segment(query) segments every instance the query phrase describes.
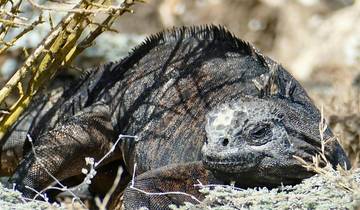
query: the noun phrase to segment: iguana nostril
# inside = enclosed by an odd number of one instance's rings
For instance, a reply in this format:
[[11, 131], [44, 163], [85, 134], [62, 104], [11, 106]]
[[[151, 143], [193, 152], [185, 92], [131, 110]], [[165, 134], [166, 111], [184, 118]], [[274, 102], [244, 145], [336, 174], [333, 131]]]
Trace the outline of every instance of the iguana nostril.
[[222, 138], [222, 144], [223, 146], [227, 146], [229, 142], [229, 139], [228, 138], [224, 138], [223, 140]]
[[207, 161], [215, 161], [215, 159], [211, 156], [206, 156]]

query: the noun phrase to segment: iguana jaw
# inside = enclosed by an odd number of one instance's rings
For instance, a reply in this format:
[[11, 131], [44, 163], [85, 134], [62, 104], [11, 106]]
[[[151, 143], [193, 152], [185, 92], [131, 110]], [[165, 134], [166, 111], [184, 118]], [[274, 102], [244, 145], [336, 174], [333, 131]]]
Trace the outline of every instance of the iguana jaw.
[[257, 167], [261, 160], [265, 156], [260, 152], [252, 152], [248, 153], [249, 146], [244, 145], [243, 147], [235, 148], [231, 148], [227, 150], [220, 151], [209, 145], [205, 144], [202, 149], [203, 158], [203, 162], [206, 167], [210, 169], [214, 169], [221, 170], [227, 173], [236, 172], [240, 171], [245, 172]]
[[[290, 150], [289, 150], [280, 155], [275, 157], [273, 154], [267, 155], [260, 153], [252, 152], [250, 156], [246, 159], [244, 157], [242, 161], [236, 161], [228, 159], [220, 160], [215, 161], [205, 157], [203, 159], [204, 166], [213, 173], [215, 177], [224, 182], [227, 183], [235, 182], [235, 185], [239, 187], [275, 187], [281, 185], [296, 184], [305, 178], [307, 178], [313, 175], [313, 173], [306, 170], [298, 161], [294, 159]], [[246, 154], [239, 154], [238, 158], [241, 156], [246, 157]]]
[[[294, 167], [295, 168], [290, 168], [286, 170], [272, 171], [268, 171], [268, 173], [263, 173], [255, 169], [244, 172], [232, 173], [224, 172], [223, 170], [211, 169], [210, 170], [215, 177], [220, 180], [224, 183], [233, 184], [237, 187], [245, 188], [250, 187], [266, 187], [270, 188], [277, 187], [283, 185], [291, 185], [300, 183], [303, 179], [308, 178], [314, 175], [314, 173], [309, 171], [304, 170], [300, 165], [298, 168]], [[290, 174], [286, 174], [287, 171]]]

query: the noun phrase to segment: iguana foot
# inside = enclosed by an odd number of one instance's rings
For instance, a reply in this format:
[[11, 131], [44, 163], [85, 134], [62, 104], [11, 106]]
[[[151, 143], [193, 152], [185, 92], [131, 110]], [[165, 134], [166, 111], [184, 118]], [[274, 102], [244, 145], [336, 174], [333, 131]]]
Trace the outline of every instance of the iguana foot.
[[[125, 209], [138, 209], [141, 207], [146, 207], [150, 209], [169, 209], [169, 205], [180, 205], [186, 202], [197, 203], [204, 198], [204, 195], [199, 192], [199, 187], [195, 186], [196, 184], [220, 183], [212, 176], [211, 172], [204, 168], [201, 162], [192, 162], [192, 163], [168, 165], [142, 174], [134, 178], [130, 184], [126, 189], [124, 195], [124, 199]], [[110, 210], [116, 206], [119, 206], [115, 200], [114, 200], [110, 207]]]

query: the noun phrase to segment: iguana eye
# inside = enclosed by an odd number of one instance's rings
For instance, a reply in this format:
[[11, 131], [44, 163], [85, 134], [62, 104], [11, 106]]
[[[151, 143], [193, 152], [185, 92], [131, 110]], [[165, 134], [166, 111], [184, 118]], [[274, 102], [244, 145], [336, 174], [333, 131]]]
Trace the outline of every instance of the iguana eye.
[[253, 129], [250, 133], [251, 137], [256, 138], [256, 139], [265, 137], [270, 131], [270, 125], [268, 124], [260, 126], [259, 126]]

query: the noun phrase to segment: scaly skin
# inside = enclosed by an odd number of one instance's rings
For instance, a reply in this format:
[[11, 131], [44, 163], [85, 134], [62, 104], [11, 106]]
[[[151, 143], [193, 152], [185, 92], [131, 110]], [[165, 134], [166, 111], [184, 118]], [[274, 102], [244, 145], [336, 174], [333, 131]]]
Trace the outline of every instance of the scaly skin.
[[[240, 186], [275, 186], [282, 183], [294, 184], [312, 175], [293, 159], [293, 154], [307, 159], [318, 151], [321, 145], [318, 128], [320, 114], [300, 84], [282, 67], [270, 59], [260, 54], [249, 44], [236, 38], [223, 28], [212, 26], [208, 27], [181, 28], [161, 33], [151, 37], [122, 61], [105, 65], [92, 71], [77, 85], [65, 92], [60, 102], [54, 105], [47, 116], [56, 119], [54, 128], [49, 130], [39, 127], [35, 129], [41, 134], [33, 141], [37, 159], [31, 151], [27, 154], [11, 179], [25, 195], [30, 197], [35, 194], [24, 186], [40, 190], [50, 185], [54, 181], [44, 169], [45, 168], [61, 181], [81, 174], [81, 168], [86, 168], [84, 157], [93, 157], [98, 160], [105, 155], [120, 134], [136, 135], [140, 141], [129, 138], [123, 139], [112, 154], [99, 167], [104, 167], [115, 162], [124, 167], [123, 180], [130, 180], [134, 173], [135, 179], [135, 186], [152, 192], [175, 191], [180, 190], [201, 198], [194, 186], [196, 179], [206, 183], [226, 183], [233, 181]], [[125, 190], [124, 201], [125, 209], [136, 209], [143, 205], [153, 209], [166, 209], [169, 203], [180, 204], [185, 201], [196, 202], [187, 196], [174, 194], [157, 196], [146, 195], [128, 186]], [[332, 164], [350, 165], [340, 145], [335, 140], [327, 145], [326, 155]], [[111, 200], [110, 208], [120, 208], [121, 202], [119, 197], [126, 186], [126, 182], [121, 182]], [[226, 107], [230, 110], [229, 119], [222, 120], [227, 114], [226, 110], [220, 107]], [[332, 137], [331, 130], [326, 130], [325, 137]], [[137, 162], [136, 175], [133, 169]], [[45, 116], [40, 122], [46, 122]]]
[[38, 132], [34, 130], [35, 125], [42, 128], [44, 130], [50, 130], [56, 123], [55, 118], [46, 118], [47, 120], [40, 125], [40, 121], [53, 107], [60, 100], [63, 93], [70, 83], [75, 82], [75, 79], [70, 76], [64, 75], [57, 75], [52, 84], [47, 88], [43, 90], [37, 95], [35, 97], [26, 111], [18, 120], [5, 137], [0, 142], [0, 152], [1, 156], [0, 167], [0, 176], [9, 176], [14, 173], [17, 166], [22, 159], [25, 151], [28, 151], [29, 147], [26, 141], [26, 135], [30, 133], [32, 137], [37, 138]]

